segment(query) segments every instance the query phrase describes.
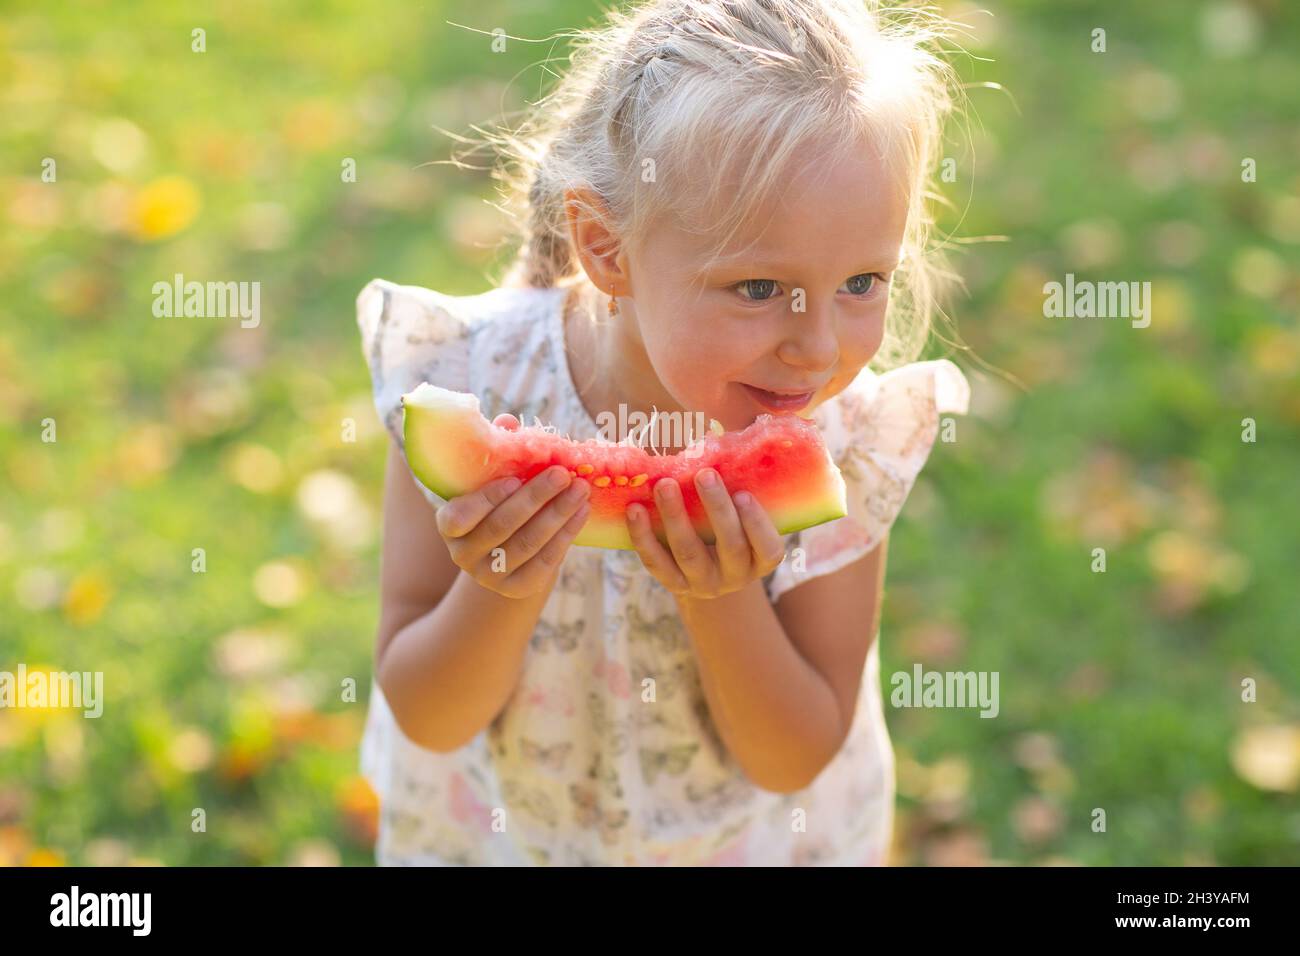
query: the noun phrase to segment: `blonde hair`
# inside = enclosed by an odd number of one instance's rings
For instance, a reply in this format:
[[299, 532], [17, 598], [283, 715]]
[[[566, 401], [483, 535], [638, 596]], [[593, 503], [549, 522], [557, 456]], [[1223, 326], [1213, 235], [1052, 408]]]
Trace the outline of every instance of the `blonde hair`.
[[[650, 0], [623, 12], [611, 10], [602, 28], [568, 32], [574, 42], [569, 69], [515, 130], [487, 134], [506, 159], [495, 170], [523, 241], [501, 284], [592, 289], [568, 237], [565, 192], [578, 186], [590, 189], [602, 202], [582, 212], [607, 219], [606, 227], [632, 251], [660, 216], [669, 215], [707, 239], [716, 256], [781, 187], [793, 164], [814, 161], [869, 140], [907, 187], [910, 205], [901, 265], [895, 275], [882, 347], [871, 364], [886, 367], [915, 360], [928, 340], [946, 270], [930, 242], [934, 168], [940, 158], [944, 122], [955, 105], [958, 87], [937, 43], [948, 36], [948, 22], [931, 10], [906, 7], [883, 9], [871, 0]], [[720, 198], [735, 197], [719, 210]]]

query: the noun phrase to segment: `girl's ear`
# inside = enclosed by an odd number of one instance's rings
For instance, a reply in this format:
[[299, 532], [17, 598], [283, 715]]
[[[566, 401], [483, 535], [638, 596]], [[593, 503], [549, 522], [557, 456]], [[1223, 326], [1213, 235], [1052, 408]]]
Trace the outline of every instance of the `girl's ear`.
[[564, 205], [569, 238], [584, 271], [593, 285], [607, 294], [626, 294], [629, 286], [626, 256], [618, 235], [613, 231], [607, 206], [599, 195], [587, 188], [574, 188], [564, 191]]

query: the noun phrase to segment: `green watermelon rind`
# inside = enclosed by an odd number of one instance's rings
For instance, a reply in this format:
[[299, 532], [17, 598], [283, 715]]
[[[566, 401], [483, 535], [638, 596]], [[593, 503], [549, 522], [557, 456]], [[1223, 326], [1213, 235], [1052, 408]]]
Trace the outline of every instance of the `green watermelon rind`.
[[[485, 451], [474, 452], [474, 448], [484, 449], [492, 443], [494, 426], [483, 416], [477, 397], [424, 383], [412, 392], [402, 396], [404, 448], [408, 464], [416, 479], [443, 502], [473, 491], [492, 478], [492, 467]], [[785, 535], [846, 516], [846, 490], [842, 475], [823, 447], [826, 470], [819, 476], [825, 492], [802, 507], [768, 508], [768, 513], [779, 534]], [[574, 541], [574, 545], [615, 550], [635, 550], [625, 523], [589, 521]], [[696, 529], [706, 543], [713, 544], [713, 534], [707, 524]], [[476, 469], [469, 456], [484, 455], [480, 466]], [[459, 441], [448, 439], [448, 434], [462, 432]], [[661, 529], [655, 528], [660, 540], [666, 542]], [[458, 449], [462, 460], [452, 460]]]
[[[476, 439], [484, 445], [490, 442], [492, 426], [482, 414], [480, 405], [476, 396], [440, 388], [425, 383], [412, 392], [402, 396], [404, 451], [412, 471], [422, 484], [445, 501], [473, 491], [486, 482], [489, 472], [486, 466], [477, 474], [462, 474], [458, 479], [451, 474], [457, 464], [449, 459], [457, 444], [446, 440], [447, 433], [457, 431], [463, 432], [461, 449], [467, 443]], [[439, 441], [421, 441], [419, 432], [422, 423], [430, 433], [439, 433]], [[460, 467], [462, 473], [469, 469]]]

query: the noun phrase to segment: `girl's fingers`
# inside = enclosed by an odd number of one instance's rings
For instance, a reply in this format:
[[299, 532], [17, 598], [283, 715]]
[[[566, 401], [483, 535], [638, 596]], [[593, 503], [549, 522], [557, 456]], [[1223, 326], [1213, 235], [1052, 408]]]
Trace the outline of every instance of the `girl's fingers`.
[[507, 413], [503, 413], [493, 418], [493, 425], [497, 426], [509, 431], [517, 431], [520, 427], [520, 422], [514, 415]]
[[569, 519], [585, 504], [591, 487], [585, 480], [577, 479], [525, 524], [503, 545], [506, 571], [510, 573], [518, 569], [540, 552]]
[[709, 586], [714, 575], [714, 562], [706, 546], [688, 519], [680, 487], [673, 478], [665, 478], [657, 482], [654, 488], [654, 494], [659, 513], [663, 522], [671, 553], [679, 569], [693, 585], [705, 588]]
[[736, 505], [741, 523], [747, 536], [754, 560], [764, 576], [775, 569], [785, 557], [783, 541], [765, 510], [749, 492], [741, 491], [735, 497]]
[[484, 518], [478, 526], [465, 538], [465, 553], [473, 560], [479, 560], [510, 538], [537, 512], [570, 484], [571, 478], [566, 468], [553, 466], [537, 474]]
[[448, 538], [458, 538], [467, 535], [475, 529], [483, 519], [503, 502], [521, 486], [521, 482], [513, 477], [494, 480], [476, 491], [449, 501], [436, 511], [435, 519], [440, 532]]
[[678, 567], [672, 556], [659, 541], [652, 529], [647, 508], [635, 503], [627, 509], [627, 520], [630, 536], [636, 550], [647, 570], [670, 592], [683, 592], [689, 589], [689, 582]]
[[510, 575], [508, 580], [523, 592], [530, 593], [540, 587], [543, 583], [562, 563], [573, 541], [586, 523], [590, 513], [590, 502], [585, 500], [535, 556]]
[[695, 482], [716, 539], [715, 545], [724, 578], [735, 581], [747, 575], [753, 560], [749, 541], [731, 498], [717, 472], [706, 467], [696, 474]]

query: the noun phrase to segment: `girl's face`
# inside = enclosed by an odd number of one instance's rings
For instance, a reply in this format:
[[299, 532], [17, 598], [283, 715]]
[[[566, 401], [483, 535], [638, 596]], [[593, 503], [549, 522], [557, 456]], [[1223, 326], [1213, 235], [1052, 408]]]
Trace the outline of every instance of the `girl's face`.
[[707, 250], [700, 239], [676, 225], [659, 225], [627, 262], [630, 298], [624, 299], [655, 375], [682, 409], [717, 419], [728, 430], [742, 429], [762, 413], [785, 411], [810, 416], [813, 409], [845, 388], [876, 353], [882, 342], [890, 279], [898, 263], [907, 218], [907, 191], [888, 175], [882, 160], [865, 153], [813, 164], [794, 177], [781, 197], [759, 216], [760, 230], [740, 237], [724, 254], [728, 259], [700, 272]]

